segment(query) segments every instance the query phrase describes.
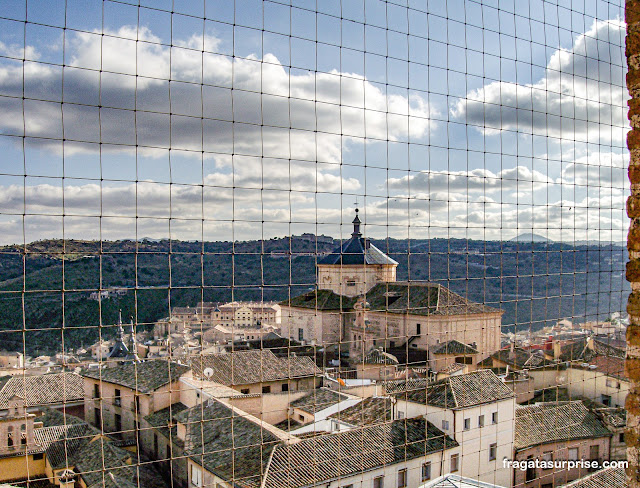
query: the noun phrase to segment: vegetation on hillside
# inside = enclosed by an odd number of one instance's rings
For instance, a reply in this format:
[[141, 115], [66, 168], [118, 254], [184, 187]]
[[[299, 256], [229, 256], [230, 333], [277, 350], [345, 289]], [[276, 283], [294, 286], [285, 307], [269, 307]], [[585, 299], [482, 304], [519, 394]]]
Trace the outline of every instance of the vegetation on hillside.
[[[91, 345], [99, 336], [111, 338], [120, 308], [125, 318], [147, 326], [168, 315], [171, 307], [194, 305], [199, 301], [260, 300], [284, 300], [314, 287], [316, 256], [328, 252], [339, 244], [295, 237], [261, 241], [233, 242], [130, 241], [39, 241], [23, 246], [0, 247], [0, 340], [5, 348], [36, 354], [58, 352], [61, 342], [68, 348]], [[466, 298], [504, 309], [503, 325], [505, 329], [539, 328], [562, 317], [572, 317], [579, 322], [598, 317], [604, 320], [610, 313], [623, 310], [629, 290], [623, 274], [627, 250], [620, 246], [572, 246], [560, 243], [526, 243], [453, 239], [407, 240], [388, 239], [372, 242], [398, 262], [398, 279], [440, 282]], [[126, 295], [98, 301], [89, 299], [90, 292], [111, 287], [127, 288]]]

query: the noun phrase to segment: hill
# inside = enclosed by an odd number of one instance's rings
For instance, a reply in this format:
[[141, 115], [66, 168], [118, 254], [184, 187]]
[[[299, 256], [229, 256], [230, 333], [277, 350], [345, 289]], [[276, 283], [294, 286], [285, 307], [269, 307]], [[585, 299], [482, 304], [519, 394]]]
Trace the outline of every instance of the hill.
[[[63, 341], [66, 348], [92, 344], [99, 336], [112, 338], [119, 308], [138, 323], [150, 326], [158, 319], [168, 316], [171, 307], [193, 305], [199, 301], [258, 300], [282, 300], [301, 293], [315, 286], [315, 264], [317, 257], [332, 250], [340, 242], [324, 237], [318, 240], [307, 236], [243, 242], [187, 242], [163, 240], [124, 241], [39, 241], [23, 246], [0, 247], [0, 339], [4, 348], [22, 350], [24, 343], [29, 354], [56, 352]], [[398, 262], [398, 279], [438, 282], [469, 299], [504, 309], [503, 326], [505, 330], [537, 329], [562, 317], [573, 317], [577, 321], [606, 317], [612, 312], [624, 310], [629, 289], [623, 275], [628, 251], [619, 245], [581, 246], [550, 242], [481, 241], [457, 239], [405, 240], [387, 239], [372, 242]], [[126, 294], [98, 302], [89, 298], [90, 292], [110, 287], [126, 288]]]
[[512, 242], [535, 242], [539, 243], [544, 242], [551, 242], [547, 238], [538, 234], [532, 233], [524, 233], [519, 235], [515, 237], [510, 240]]

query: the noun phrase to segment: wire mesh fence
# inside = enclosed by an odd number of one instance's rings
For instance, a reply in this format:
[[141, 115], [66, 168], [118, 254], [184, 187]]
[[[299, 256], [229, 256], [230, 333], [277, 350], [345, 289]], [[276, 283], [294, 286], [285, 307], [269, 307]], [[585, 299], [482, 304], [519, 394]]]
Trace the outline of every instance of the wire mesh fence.
[[624, 485], [626, 398], [631, 386], [625, 367], [628, 286], [626, 282], [627, 112], [624, 5], [622, 1], [423, 0], [229, 1], [2, 0], [0, 6], [0, 344], [0, 484], [41, 487], [374, 487], [550, 487], [574, 482]]

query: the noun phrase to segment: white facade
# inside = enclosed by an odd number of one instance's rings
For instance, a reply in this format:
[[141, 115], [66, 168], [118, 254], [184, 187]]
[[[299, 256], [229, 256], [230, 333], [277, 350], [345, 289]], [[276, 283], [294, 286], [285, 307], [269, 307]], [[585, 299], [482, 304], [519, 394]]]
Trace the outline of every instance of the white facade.
[[[460, 459], [460, 446], [444, 451], [440, 451], [403, 462], [388, 465], [353, 475], [347, 475], [338, 479], [328, 480], [319, 480], [314, 486], [329, 488], [344, 488], [350, 486], [354, 488], [373, 488], [377, 486], [388, 488], [400, 487], [399, 480], [402, 476], [406, 476], [406, 487], [416, 487], [423, 483], [449, 473], [456, 463], [452, 457]], [[191, 459], [188, 459], [189, 486], [196, 487], [232, 487], [231, 483], [216, 476], [205, 469]], [[381, 485], [373, 485], [375, 478], [382, 478]], [[429, 472], [429, 478], [423, 478], [423, 472]], [[428, 465], [429, 469], [422, 470], [424, 465]]]
[[404, 418], [423, 417], [452, 437], [460, 444], [461, 472], [462, 476], [502, 486], [512, 486], [512, 470], [503, 466], [503, 458], [512, 458], [515, 429], [515, 398], [459, 409], [448, 409], [397, 399], [395, 418]]
[[350, 297], [359, 296], [364, 294], [377, 284], [383, 282], [395, 282], [397, 264], [363, 265], [339, 265], [317, 264], [317, 281], [318, 289], [327, 289], [332, 291], [337, 294]]

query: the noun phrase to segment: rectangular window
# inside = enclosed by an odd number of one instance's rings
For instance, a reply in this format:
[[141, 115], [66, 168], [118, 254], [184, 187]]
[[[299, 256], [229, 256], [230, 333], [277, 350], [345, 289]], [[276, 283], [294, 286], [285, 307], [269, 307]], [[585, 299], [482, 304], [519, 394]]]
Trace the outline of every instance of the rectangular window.
[[195, 466], [196, 465], [191, 465], [191, 485], [195, 487], [202, 487], [202, 473], [199, 467]]
[[[543, 451], [542, 459], [543, 461], [548, 462], [553, 461], [553, 452], [551, 451], [545, 451], [544, 453]], [[547, 468], [545, 469], [549, 469], [551, 468]]]
[[378, 476], [373, 479], [373, 488], [384, 488], [384, 476]]
[[457, 472], [459, 469], [459, 454], [454, 454], [451, 456], [450, 463], [450, 471], [453, 472]]
[[492, 413], [492, 424], [494, 424], [494, 425], [498, 423], [498, 413], [497, 411]]
[[422, 324], [418, 323], [416, 325], [416, 335], [421, 335], [421, 325]]
[[571, 460], [578, 460], [578, 448], [569, 448], [568, 451], [568, 459]]
[[117, 414], [114, 415], [114, 419], [115, 431], [116, 435], [120, 435], [122, 431], [122, 428], [121, 415]]
[[405, 412], [401, 411], [398, 411], [398, 419], [404, 419], [405, 417]]
[[463, 428], [465, 431], [470, 430], [471, 420], [470, 418], [465, 418], [464, 421]]
[[248, 388], [244, 388], [239, 391], [243, 394], [248, 394], [250, 393], [250, 389]]
[[423, 482], [431, 479], [431, 462], [426, 462], [422, 464], [421, 477], [421, 479]]
[[442, 430], [447, 431], [449, 430], [449, 421], [445, 420], [442, 420]]
[[95, 419], [94, 423], [96, 427], [100, 430], [102, 430], [102, 422], [101, 409], [99, 408], [95, 408], [94, 411], [94, 419]]
[[304, 339], [304, 329], [302, 328], [298, 328], [298, 339], [299, 341], [303, 341]]
[[34, 461], [38, 460], [42, 460], [44, 458], [44, 454], [42, 453], [37, 453], [33, 455], [33, 459]]
[[625, 436], [624, 432], [621, 432], [619, 435], [619, 442], [621, 443], [625, 443]]
[[94, 384], [93, 394], [93, 398], [100, 398], [100, 389], [99, 384]]
[[289, 387], [288, 383], [283, 383], [282, 386], [282, 392], [287, 392], [289, 391]]
[[533, 461], [533, 456], [528, 456], [527, 459], [527, 467], [525, 475], [525, 479], [527, 482], [532, 481], [537, 478], [536, 477], [536, 471], [535, 464], [529, 464], [529, 461]]
[[590, 446], [590, 455], [589, 453], [590, 460], [598, 460], [599, 458], [599, 445], [594, 445]]
[[489, 461], [493, 461], [496, 460], [497, 454], [497, 443], [491, 443], [489, 447]]
[[270, 393], [271, 391], [271, 386], [269, 385], [262, 387], [262, 392], [263, 394]]
[[609, 395], [602, 394], [601, 397], [601, 403], [608, 407], [612, 406], [611, 405], [612, 397]]
[[478, 418], [478, 427], [480, 428], [484, 427], [485, 423], [485, 417], [484, 415], [480, 415]]
[[115, 389], [114, 398], [114, 405], [119, 406], [121, 406], [121, 390], [119, 389]]
[[398, 471], [397, 478], [397, 487], [400, 488], [405, 488], [407, 485], [407, 471], [406, 469], [402, 469]]

